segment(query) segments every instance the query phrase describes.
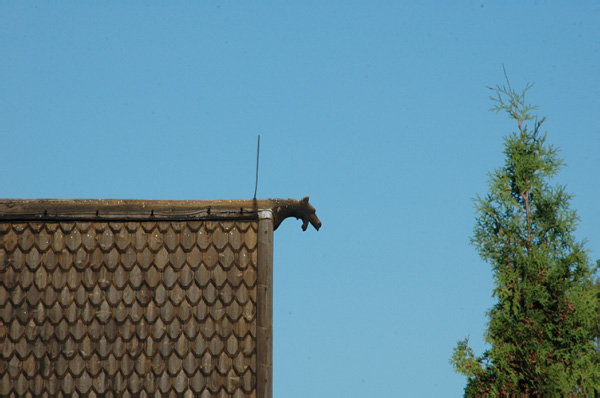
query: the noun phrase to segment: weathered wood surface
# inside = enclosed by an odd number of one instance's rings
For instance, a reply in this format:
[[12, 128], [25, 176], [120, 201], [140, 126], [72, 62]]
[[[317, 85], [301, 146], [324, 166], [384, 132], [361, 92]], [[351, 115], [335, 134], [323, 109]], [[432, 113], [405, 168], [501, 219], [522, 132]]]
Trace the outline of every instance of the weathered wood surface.
[[308, 223], [312, 224], [317, 230], [321, 227], [321, 222], [316, 215], [315, 208], [308, 202], [310, 198], [306, 197], [300, 200], [288, 199], [196, 201], [197, 200], [129, 200], [107, 199], [0, 199], [0, 221], [5, 220], [24, 221], [43, 220], [47, 221], [58, 220], [87, 220], [91, 221], [106, 220], [117, 220], [121, 221], [136, 220], [201, 220], [238, 219], [257, 220], [259, 210], [270, 210], [273, 214], [274, 229], [276, 229], [285, 218], [294, 217], [303, 221], [302, 228], [306, 230]]
[[260, 218], [258, 224], [258, 253], [257, 276], [257, 392], [258, 398], [272, 398], [273, 378], [273, 331], [272, 327], [273, 311], [273, 223], [271, 211], [261, 211]]
[[303, 230], [311, 223], [317, 230], [321, 223], [307, 198], [301, 199], [194, 201], [0, 199], [0, 396], [176, 396], [272, 398], [273, 231], [288, 216], [303, 220]]
[[146, 396], [219, 396], [256, 397], [258, 368], [257, 355], [258, 267], [258, 221], [247, 221], [37, 222], [0, 222], [0, 396]]

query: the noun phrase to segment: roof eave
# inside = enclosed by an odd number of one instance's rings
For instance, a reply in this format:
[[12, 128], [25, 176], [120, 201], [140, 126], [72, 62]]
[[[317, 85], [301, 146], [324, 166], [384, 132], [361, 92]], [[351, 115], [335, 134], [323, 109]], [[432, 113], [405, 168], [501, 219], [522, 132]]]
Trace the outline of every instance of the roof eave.
[[318, 231], [321, 225], [313, 206], [308, 203], [308, 196], [300, 200], [291, 199], [241, 200], [147, 200], [125, 199], [0, 199], [0, 222], [15, 221], [143, 221], [151, 220], [158, 221], [223, 220], [258, 220], [260, 211], [272, 211], [275, 230], [285, 218], [292, 217], [303, 219], [303, 231], [310, 222]]

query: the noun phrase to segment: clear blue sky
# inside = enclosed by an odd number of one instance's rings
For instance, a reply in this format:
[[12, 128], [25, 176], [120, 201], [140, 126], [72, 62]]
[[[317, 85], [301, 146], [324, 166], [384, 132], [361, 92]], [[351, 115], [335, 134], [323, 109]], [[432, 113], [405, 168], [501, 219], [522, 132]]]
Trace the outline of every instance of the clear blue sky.
[[502, 83], [504, 63], [515, 89], [536, 81], [528, 97], [548, 119], [549, 142], [560, 147], [568, 165], [557, 178], [575, 197], [572, 203], [581, 218], [577, 236], [587, 240], [592, 260], [600, 258], [600, 3], [593, 1], [511, 1], [395, 2], [289, 1], [67, 2], [3, 1], [0, 5], [0, 197], [190, 199], [252, 198], [253, 193], [257, 134], [261, 135], [260, 197], [300, 198], [309, 194], [324, 227], [302, 233], [299, 220], [287, 220], [275, 233], [274, 393], [276, 397], [324, 397], [461, 396], [466, 381], [447, 364], [456, 341], [469, 335], [478, 355], [484, 348], [485, 313], [493, 304], [491, 271], [468, 243], [474, 222], [473, 196], [486, 193], [487, 173], [503, 164], [502, 137], [516, 128], [506, 116], [493, 114], [486, 87]]

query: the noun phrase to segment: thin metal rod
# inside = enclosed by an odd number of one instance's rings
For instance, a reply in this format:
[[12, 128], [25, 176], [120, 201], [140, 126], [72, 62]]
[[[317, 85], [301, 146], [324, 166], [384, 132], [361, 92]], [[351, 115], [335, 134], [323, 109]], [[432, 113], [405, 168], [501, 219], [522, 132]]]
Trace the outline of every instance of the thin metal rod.
[[259, 165], [260, 145], [260, 135], [258, 135], [257, 155], [256, 166], [256, 173], [255, 186], [254, 197], [252, 198], [256, 199], [258, 183], [259, 171]]

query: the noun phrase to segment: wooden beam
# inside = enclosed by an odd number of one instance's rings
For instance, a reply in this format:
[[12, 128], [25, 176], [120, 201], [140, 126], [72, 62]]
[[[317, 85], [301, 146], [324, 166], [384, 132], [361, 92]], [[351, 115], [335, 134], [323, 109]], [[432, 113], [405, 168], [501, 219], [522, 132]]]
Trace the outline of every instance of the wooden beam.
[[257, 296], [257, 398], [272, 398], [273, 392], [273, 385], [272, 381], [273, 373], [273, 333], [272, 329], [273, 315], [273, 213], [269, 210], [259, 210], [258, 233]]
[[321, 222], [316, 215], [316, 210], [308, 201], [308, 196], [300, 200], [292, 199], [240, 200], [217, 200], [209, 201], [187, 200], [130, 200], [108, 199], [0, 199], [0, 221], [99, 221], [103, 220], [114, 221], [173, 220], [211, 220], [230, 219], [257, 220], [259, 209], [271, 210], [274, 229], [278, 227], [282, 221], [289, 217], [294, 217], [303, 221], [302, 227], [305, 231], [309, 223], [318, 230], [321, 226]]

